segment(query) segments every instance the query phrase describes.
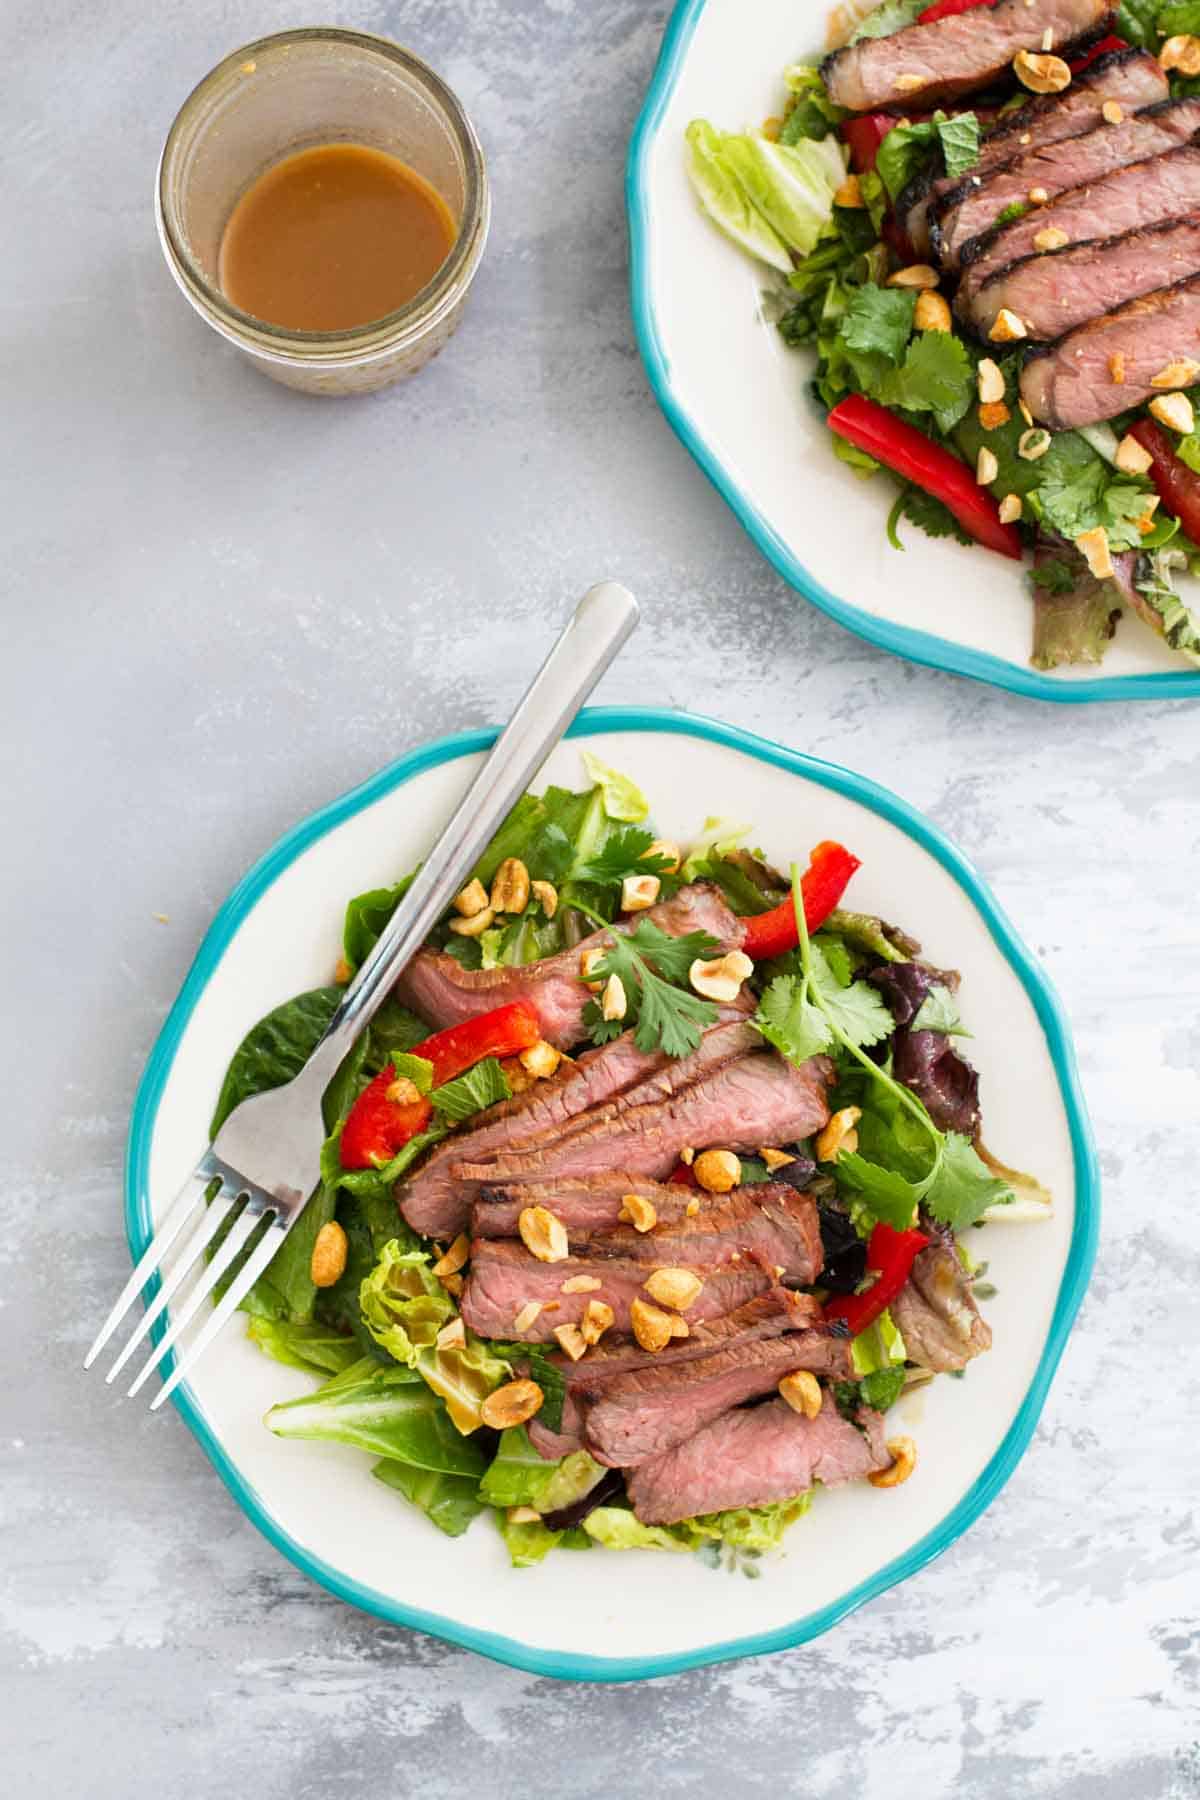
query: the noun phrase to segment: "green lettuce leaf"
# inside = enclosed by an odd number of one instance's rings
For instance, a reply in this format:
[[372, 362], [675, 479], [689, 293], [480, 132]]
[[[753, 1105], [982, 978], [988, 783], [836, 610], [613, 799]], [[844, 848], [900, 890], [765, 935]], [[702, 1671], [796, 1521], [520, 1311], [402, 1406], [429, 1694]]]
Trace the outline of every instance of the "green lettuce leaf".
[[376, 1463], [371, 1472], [377, 1479], [401, 1493], [422, 1511], [437, 1528], [450, 1537], [461, 1536], [484, 1506], [478, 1496], [479, 1484], [473, 1476], [450, 1475], [417, 1468], [398, 1460], [386, 1459]]
[[902, 1334], [893, 1319], [889, 1309], [884, 1309], [875, 1322], [856, 1336], [851, 1345], [852, 1360], [857, 1374], [864, 1377], [896, 1367], [903, 1367], [907, 1354]]
[[323, 1035], [342, 996], [342, 988], [331, 986], [305, 992], [272, 1010], [252, 1027], [236, 1049], [224, 1078], [209, 1131], [210, 1139], [215, 1138], [226, 1119], [245, 1099], [287, 1083], [301, 1071]]
[[649, 804], [642, 792], [631, 780], [603, 762], [591, 751], [583, 750], [581, 754], [585, 769], [591, 782], [600, 788], [603, 796], [604, 811], [609, 819], [623, 823], [638, 824], [649, 816]]
[[845, 115], [845, 109], [836, 106], [829, 98], [818, 66], [794, 63], [783, 70], [784, 80], [794, 98], [779, 135], [780, 142], [790, 145], [805, 139], [820, 141], [827, 137]]
[[501, 1508], [529, 1506], [543, 1512], [551, 1512], [572, 1505], [587, 1494], [607, 1471], [585, 1451], [574, 1452], [555, 1462], [539, 1457], [524, 1426], [503, 1431], [497, 1452], [480, 1486], [481, 1497], [488, 1503]]
[[619, 1506], [598, 1507], [583, 1522], [583, 1530], [597, 1542], [610, 1549], [655, 1549], [671, 1551], [695, 1551], [707, 1543], [717, 1542], [747, 1551], [760, 1552], [777, 1548], [787, 1528], [808, 1511], [812, 1500], [811, 1490], [788, 1500], [757, 1508], [735, 1509], [691, 1518], [671, 1526], [644, 1525], [631, 1511]]
[[429, 1093], [429, 1098], [438, 1115], [448, 1124], [457, 1124], [479, 1111], [511, 1097], [511, 1089], [499, 1061], [493, 1057], [484, 1059], [462, 1075]]
[[269, 1429], [280, 1437], [340, 1442], [384, 1458], [442, 1474], [481, 1477], [487, 1459], [476, 1443], [456, 1430], [439, 1398], [430, 1390], [415, 1371], [394, 1367], [351, 1378], [353, 1369], [311, 1394], [273, 1407], [264, 1418]]
[[250, 1316], [246, 1334], [260, 1350], [282, 1364], [326, 1375], [340, 1373], [360, 1359], [361, 1352], [355, 1340], [322, 1323], [301, 1323]]
[[396, 1239], [386, 1244], [372, 1273], [361, 1285], [360, 1300], [362, 1316], [373, 1338], [395, 1360], [415, 1370], [421, 1352], [432, 1348], [442, 1327], [456, 1314], [454, 1302], [431, 1271], [431, 1256], [424, 1250], [406, 1250]]
[[725, 154], [723, 136], [707, 121], [698, 119], [691, 122], [686, 131], [689, 179], [701, 205], [720, 229], [749, 254], [787, 274], [793, 267], [792, 258], [784, 241], [755, 206]]
[[343, 927], [343, 954], [353, 970], [358, 969], [374, 947], [401, 900], [408, 891], [418, 871], [414, 869], [393, 886], [370, 890], [354, 897], [347, 904]]
[[819, 142], [807, 140], [792, 144], [776, 143], [757, 133], [724, 137], [721, 152], [753, 204], [790, 250], [800, 255], [808, 255], [831, 222], [835, 193], [845, 178], [845, 162], [838, 140], [831, 137]]
[[882, 4], [875, 7], [865, 15], [849, 39], [849, 43], [856, 43], [864, 39], [887, 36], [915, 22], [923, 10], [931, 4], [931, 0], [882, 0]]
[[688, 1552], [697, 1548], [697, 1543], [690, 1539], [682, 1527], [643, 1525], [632, 1512], [620, 1506], [596, 1507], [583, 1521], [583, 1529], [591, 1539], [608, 1549], [657, 1549], [678, 1552]]

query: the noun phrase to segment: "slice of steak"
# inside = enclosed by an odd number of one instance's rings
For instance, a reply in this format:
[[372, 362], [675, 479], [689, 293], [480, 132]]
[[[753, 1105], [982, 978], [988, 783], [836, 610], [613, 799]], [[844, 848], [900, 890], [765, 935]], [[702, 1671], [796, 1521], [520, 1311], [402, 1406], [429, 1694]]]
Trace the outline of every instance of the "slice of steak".
[[[514, 967], [468, 971], [447, 954], [431, 949], [421, 950], [401, 976], [396, 990], [401, 1000], [438, 1028], [448, 1027], [510, 1002], [527, 1000], [538, 1013], [543, 1037], [560, 1049], [568, 1049], [583, 1037], [582, 1010], [591, 996], [580, 979], [580, 957], [589, 948], [602, 946], [612, 931], [632, 930], [635, 919], [593, 933], [574, 948], [538, 962]], [[744, 929], [714, 884], [702, 882], [681, 889], [677, 895], [636, 917], [649, 919], [670, 935], [681, 936], [693, 931], [707, 931], [724, 950], [739, 946]]]
[[1049, 227], [1063, 232], [1069, 244], [1119, 236], [1129, 231], [1186, 216], [1200, 206], [1200, 146], [1187, 145], [1122, 169], [1100, 181], [1070, 190], [1006, 226], [991, 231], [968, 246], [954, 306], [961, 318], [987, 332], [999, 309], [983, 296], [987, 282], [1011, 264], [1038, 251], [1035, 238]]
[[676, 1184], [661, 1183], [618, 1170], [605, 1172], [586, 1177], [481, 1188], [472, 1213], [473, 1236], [511, 1238], [518, 1236], [520, 1213], [528, 1207], [544, 1206], [563, 1222], [571, 1237], [614, 1230], [621, 1225], [620, 1212], [626, 1194], [637, 1194], [647, 1199], [654, 1207], [660, 1224], [669, 1224], [685, 1217], [688, 1205], [698, 1199], [702, 1207], [716, 1203], [717, 1197]]
[[1039, 193], [1049, 198], [1102, 179], [1118, 169], [1185, 144], [1200, 128], [1200, 98], [1168, 101], [1129, 115], [1116, 125], [1104, 124], [1079, 136], [1043, 147], [1035, 146], [980, 177], [971, 173], [949, 190], [930, 210], [930, 233], [934, 251], [947, 268], [958, 269], [969, 244], [995, 227], [1000, 216], [1011, 206], [1031, 206], [1031, 196]]
[[821, 1305], [812, 1295], [795, 1293], [776, 1284], [726, 1315], [706, 1321], [690, 1320], [688, 1338], [675, 1338], [659, 1352], [646, 1352], [633, 1340], [609, 1333], [577, 1363], [556, 1352], [552, 1360], [561, 1368], [569, 1389], [591, 1397], [604, 1392], [609, 1381], [634, 1371], [689, 1362], [740, 1343], [776, 1337], [787, 1331], [801, 1331], [821, 1322]]
[[1003, 306], [1022, 318], [1030, 342], [1049, 341], [1142, 295], [1200, 274], [1200, 216], [1173, 220], [1106, 240], [1085, 242], [1060, 251], [1028, 257], [991, 277], [975, 300], [973, 311], [985, 336]]
[[548, 1180], [553, 1177], [583, 1177], [617, 1168], [661, 1180], [672, 1171], [683, 1148], [716, 1145], [747, 1152], [765, 1144], [791, 1143], [820, 1129], [829, 1118], [826, 1091], [833, 1069], [827, 1058], [817, 1057], [797, 1068], [772, 1052], [747, 1056], [718, 1068], [666, 1100], [632, 1107], [592, 1125], [586, 1123], [567, 1137], [526, 1151], [500, 1156], [489, 1163], [454, 1164], [454, 1173], [460, 1180], [488, 1184]]
[[802, 1369], [843, 1380], [852, 1374], [851, 1341], [820, 1328], [752, 1342], [743, 1342], [683, 1365], [642, 1370], [612, 1379], [587, 1410], [584, 1426], [585, 1445], [596, 1459], [612, 1467], [631, 1468], [666, 1453], [739, 1404], [772, 1392], [784, 1375]]
[[586, 1448], [583, 1433], [586, 1405], [582, 1391], [568, 1390], [564, 1397], [559, 1429], [555, 1431], [541, 1423], [537, 1416], [530, 1420], [527, 1428], [528, 1436], [539, 1456], [546, 1460], [556, 1461]]
[[649, 1265], [697, 1268], [719, 1267], [748, 1255], [774, 1268], [779, 1279], [803, 1286], [815, 1282], [822, 1266], [822, 1241], [817, 1207], [812, 1198], [785, 1184], [767, 1183], [739, 1188], [689, 1217], [658, 1225], [644, 1234], [628, 1224], [607, 1232], [569, 1234], [571, 1253], [598, 1262], [619, 1257]]
[[1036, 420], [1055, 429], [1071, 429], [1102, 422], [1139, 404], [1157, 393], [1153, 378], [1179, 359], [1195, 360], [1200, 337], [1200, 278], [1194, 278], [1138, 299], [1065, 335], [1052, 345], [1033, 351], [1020, 376], [1020, 393]]
[[[533, 1257], [518, 1240], [477, 1239], [472, 1241], [470, 1266], [460, 1303], [463, 1321], [480, 1336], [510, 1341], [551, 1342], [558, 1326], [580, 1323], [590, 1300], [608, 1304], [614, 1312], [613, 1329], [624, 1334], [631, 1331], [630, 1305], [635, 1298], [650, 1299], [643, 1286], [650, 1271], [644, 1263], [613, 1259], [600, 1262], [572, 1257], [549, 1264]], [[703, 1271], [703, 1288], [687, 1313], [688, 1326], [728, 1314], [775, 1285], [772, 1273], [749, 1257], [741, 1263]], [[516, 1329], [516, 1318], [530, 1301], [542, 1305], [538, 1317], [523, 1330]], [[600, 1283], [580, 1291], [564, 1292], [564, 1286], [581, 1277]]]
[[397, 1199], [407, 1224], [429, 1236], [452, 1237], [465, 1228], [476, 1189], [455, 1179], [454, 1164], [549, 1141], [567, 1133], [584, 1117], [612, 1116], [610, 1109], [668, 1095], [709, 1069], [762, 1046], [762, 1040], [744, 1019], [745, 1007], [723, 1009], [719, 1022], [705, 1032], [696, 1051], [681, 1060], [637, 1050], [631, 1033], [624, 1033], [612, 1043], [583, 1053], [574, 1064], [561, 1065], [555, 1076], [478, 1117], [469, 1128], [437, 1145], [417, 1170], [397, 1186]]
[[830, 1487], [887, 1467], [891, 1460], [883, 1439], [882, 1416], [864, 1408], [858, 1412], [859, 1427], [843, 1418], [828, 1396], [812, 1421], [793, 1411], [783, 1400], [728, 1412], [672, 1450], [641, 1465], [627, 1476], [627, 1491], [637, 1517], [647, 1524], [672, 1524], [686, 1518], [736, 1508], [755, 1507], [791, 1498], [807, 1491], [816, 1480]]
[[993, 7], [983, 6], [924, 25], [918, 22], [889, 36], [864, 40], [831, 53], [821, 64], [821, 73], [831, 100], [855, 113], [890, 107], [909, 111], [972, 92], [1007, 78], [1018, 50], [1041, 51], [1044, 33], [1050, 32], [1055, 53], [1066, 56], [1107, 34], [1115, 17], [1106, 0], [1043, 0], [1035, 7], [1022, 0], [1002, 0]]
[[[1103, 121], [1103, 105], [1113, 101], [1128, 112], [1169, 98], [1168, 78], [1154, 57], [1139, 49], [1128, 48], [1103, 55], [1073, 79], [1071, 86], [1061, 93], [1031, 97], [1027, 103], [1004, 117], [981, 138], [978, 163], [970, 173], [979, 176], [1036, 146], [1043, 147], [1097, 128]], [[907, 185], [896, 202], [896, 219], [921, 257], [928, 256], [932, 251], [928, 213], [962, 178], [943, 175], [940, 158]]]
[[971, 1282], [952, 1243], [938, 1240], [920, 1253], [914, 1262], [910, 1280], [891, 1306], [892, 1316], [903, 1337], [908, 1359], [917, 1365], [939, 1372], [961, 1369], [971, 1358], [991, 1348], [992, 1332], [979, 1313], [971, 1291]]

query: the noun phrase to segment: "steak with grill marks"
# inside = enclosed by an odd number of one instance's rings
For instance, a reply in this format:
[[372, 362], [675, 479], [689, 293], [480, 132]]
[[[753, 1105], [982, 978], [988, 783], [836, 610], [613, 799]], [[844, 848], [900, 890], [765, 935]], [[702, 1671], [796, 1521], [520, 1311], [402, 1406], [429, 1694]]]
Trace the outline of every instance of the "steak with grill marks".
[[737, 1405], [773, 1391], [784, 1375], [803, 1368], [841, 1381], [853, 1375], [850, 1339], [831, 1336], [827, 1329], [813, 1329], [766, 1340], [739, 1343], [703, 1358], [669, 1368], [649, 1368], [612, 1379], [587, 1410], [584, 1426], [585, 1444], [595, 1458], [611, 1467], [633, 1467], [664, 1454]]
[[1200, 207], [1200, 146], [1189, 145], [1126, 167], [1098, 182], [1069, 190], [1021, 219], [987, 233], [967, 247], [954, 306], [960, 318], [988, 329], [995, 316], [985, 300], [977, 313], [986, 282], [1009, 265], [1036, 252], [1035, 236], [1050, 226], [1064, 232], [1069, 243], [1109, 238], [1137, 228], [1183, 217]]
[[[1103, 122], [1102, 107], [1111, 100], [1128, 112], [1169, 98], [1169, 80], [1155, 58], [1138, 49], [1125, 49], [1105, 54], [1074, 77], [1071, 86], [1061, 93], [1032, 97], [1025, 105], [1006, 115], [980, 139], [979, 160], [970, 173], [979, 176], [1036, 146], [1041, 147], [1093, 130]], [[896, 202], [896, 219], [920, 256], [929, 256], [931, 248], [928, 213], [962, 178], [943, 175], [940, 157], [907, 185]]]
[[[1181, 358], [1195, 361], [1200, 338], [1200, 280], [1199, 276], [1145, 296], [1072, 331], [1047, 348], [1035, 350], [1025, 364], [1020, 377], [1020, 393], [1036, 420], [1055, 429], [1071, 429], [1099, 423], [1140, 404], [1162, 390], [1154, 387], [1154, 377]], [[1123, 381], [1114, 381], [1114, 372], [1122, 373]]]
[[739, 1188], [690, 1217], [686, 1216], [672, 1224], [663, 1223], [643, 1234], [630, 1225], [599, 1233], [568, 1233], [572, 1254], [599, 1262], [612, 1258], [625, 1258], [652, 1266], [719, 1267], [749, 1254], [776, 1269], [780, 1279], [804, 1286], [816, 1280], [823, 1261], [819, 1218], [813, 1198], [785, 1184], [766, 1183]]
[[427, 1235], [451, 1238], [466, 1227], [475, 1189], [457, 1180], [451, 1170], [462, 1159], [481, 1161], [486, 1156], [566, 1134], [586, 1115], [588, 1119], [612, 1116], [611, 1109], [664, 1097], [711, 1068], [760, 1047], [762, 1041], [745, 1020], [745, 1006], [723, 1008], [720, 1020], [705, 1032], [696, 1051], [680, 1060], [638, 1050], [629, 1032], [609, 1044], [583, 1053], [574, 1064], [561, 1065], [556, 1075], [477, 1117], [468, 1129], [439, 1144], [417, 1170], [397, 1186], [397, 1200], [408, 1224]]
[[908, 1283], [891, 1306], [892, 1316], [902, 1335], [909, 1361], [939, 1373], [959, 1369], [975, 1356], [991, 1348], [991, 1330], [979, 1314], [968, 1277], [952, 1241], [937, 1240], [916, 1257]]
[[829, 1398], [812, 1421], [793, 1411], [783, 1400], [728, 1412], [673, 1449], [640, 1465], [627, 1476], [627, 1490], [637, 1518], [648, 1524], [670, 1524], [700, 1514], [765, 1505], [806, 1493], [815, 1480], [832, 1487], [889, 1466], [882, 1416], [865, 1408], [858, 1409], [859, 1428], [842, 1417]]
[[[461, 1311], [465, 1323], [481, 1337], [530, 1342], [551, 1342], [558, 1326], [580, 1323], [590, 1300], [608, 1304], [614, 1312], [613, 1329], [623, 1333], [631, 1332], [630, 1305], [635, 1298], [650, 1300], [644, 1285], [650, 1271], [646, 1264], [623, 1259], [592, 1260], [572, 1257], [548, 1264], [533, 1257], [518, 1240], [476, 1239], [471, 1244], [470, 1266], [462, 1294]], [[750, 1257], [737, 1264], [697, 1272], [703, 1276], [702, 1291], [687, 1311], [688, 1324], [725, 1316], [776, 1285], [772, 1272]], [[531, 1300], [543, 1307], [536, 1319], [520, 1332], [516, 1327], [516, 1317]], [[563, 1292], [563, 1285], [581, 1276], [600, 1283], [583, 1291]]]
[[1003, 307], [1023, 320], [1028, 340], [1046, 342], [1139, 296], [1200, 274], [1200, 216], [1161, 223], [1105, 240], [1088, 241], [1057, 251], [1028, 257], [998, 272], [985, 283], [972, 306], [972, 321], [984, 337]]
[[820, 1129], [829, 1118], [826, 1090], [833, 1071], [828, 1058], [816, 1057], [797, 1068], [773, 1052], [747, 1056], [716, 1069], [666, 1100], [627, 1108], [595, 1124], [584, 1122], [572, 1134], [479, 1164], [466, 1162], [453, 1166], [460, 1180], [487, 1184], [547, 1180], [554, 1177], [583, 1177], [617, 1168], [661, 1180], [674, 1169], [681, 1149], [717, 1144], [736, 1150], [752, 1150], [763, 1144], [791, 1143]]
[[660, 1224], [670, 1224], [685, 1217], [688, 1205], [699, 1200], [701, 1208], [717, 1204], [718, 1197], [672, 1183], [662, 1183], [617, 1170], [576, 1179], [481, 1187], [472, 1212], [473, 1236], [507, 1238], [518, 1236], [520, 1213], [528, 1207], [542, 1206], [553, 1212], [567, 1228], [569, 1235], [608, 1232], [621, 1226], [620, 1212], [626, 1194], [637, 1194], [652, 1202]]
[[[421, 950], [401, 975], [396, 991], [403, 1002], [439, 1028], [448, 1027], [505, 1004], [521, 1000], [529, 1002], [538, 1014], [542, 1036], [560, 1049], [568, 1049], [583, 1037], [582, 1010], [591, 996], [580, 978], [580, 957], [587, 949], [604, 945], [612, 932], [631, 930], [636, 921], [622, 921], [589, 935], [577, 947], [528, 965], [469, 971], [447, 954], [431, 949]], [[698, 882], [681, 889], [677, 895], [641, 914], [673, 937], [704, 930], [726, 951], [740, 946], [744, 928], [713, 883]]]
[[1115, 170], [1160, 154], [1188, 142], [1200, 128], [1200, 99], [1179, 99], [1157, 104], [1125, 117], [1118, 125], [1106, 125], [1049, 146], [1032, 148], [981, 177], [968, 174], [930, 209], [930, 235], [935, 252], [946, 268], [957, 268], [967, 254], [970, 243], [995, 227], [1000, 216], [1012, 205], [1030, 206], [1030, 195], [1040, 190], [1050, 198], [1111, 175]]
[[1034, 8], [1022, 0], [1002, 0], [993, 7], [983, 6], [924, 25], [920, 21], [889, 36], [864, 40], [831, 53], [820, 67], [831, 100], [855, 113], [883, 108], [920, 109], [1009, 78], [1014, 55], [1021, 50], [1040, 52], [1045, 31], [1051, 31], [1054, 52], [1064, 57], [1107, 34], [1115, 17], [1106, 0], [1043, 0]]

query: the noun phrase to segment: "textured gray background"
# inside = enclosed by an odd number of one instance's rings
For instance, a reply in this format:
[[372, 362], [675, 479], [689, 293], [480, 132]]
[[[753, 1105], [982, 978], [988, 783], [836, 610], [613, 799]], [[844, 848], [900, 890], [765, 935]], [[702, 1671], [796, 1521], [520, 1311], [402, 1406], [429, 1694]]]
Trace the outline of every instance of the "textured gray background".
[[[656, 52], [665, 8], [639, 0], [343, 4], [339, 21], [393, 34], [436, 61], [470, 106], [492, 161], [495, 233], [463, 332], [412, 386], [369, 401], [307, 401], [252, 377], [194, 320], [168, 280], [154, 239], [149, 188], [160, 140], [184, 91], [235, 42], [302, 20], [281, 0], [199, 0], [157, 13], [134, 0], [9, 0], [5, 79], [2, 520], [4, 791], [10, 808], [0, 905], [7, 969], [0, 1405], [0, 1786], [11, 1796], [324, 1798], [349, 1794], [678, 1795], [703, 1783], [740, 1794], [1173, 1800], [1200, 1794], [1196, 1548], [1197, 1165], [1200, 1161], [1197, 714], [1185, 705], [1049, 709], [901, 664], [866, 648], [806, 607], [766, 567], [657, 415], [630, 336], [621, 194], [623, 148]], [[576, 592], [609, 572], [635, 585], [647, 622], [599, 698], [689, 705], [764, 730], [897, 786], [974, 856], [1060, 986], [1074, 1021], [1107, 1184], [1096, 1280], [1029, 1456], [989, 1514], [941, 1561], [807, 1650], [624, 1690], [561, 1688], [360, 1617], [295, 1574], [240, 1515], [180, 1420], [123, 1407], [78, 1368], [95, 1319], [126, 1272], [119, 1181], [128, 1108], [143, 1061], [215, 907], [248, 863], [295, 820], [430, 734], [503, 716]]]

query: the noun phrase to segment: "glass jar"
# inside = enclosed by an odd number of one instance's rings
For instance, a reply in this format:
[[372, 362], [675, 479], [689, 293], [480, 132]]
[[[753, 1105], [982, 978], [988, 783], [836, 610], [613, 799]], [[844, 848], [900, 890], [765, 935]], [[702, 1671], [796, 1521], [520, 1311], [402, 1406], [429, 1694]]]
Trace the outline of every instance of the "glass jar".
[[[304, 28], [257, 40], [227, 57], [190, 93], [167, 135], [156, 181], [156, 217], [162, 249], [175, 280], [199, 315], [265, 374], [289, 386], [315, 394], [340, 395], [373, 391], [413, 374], [440, 350], [456, 327], [486, 242], [491, 205], [483, 154], [469, 120], [451, 90], [420, 58], [384, 38], [335, 28]], [[365, 144], [398, 157], [438, 189], [458, 224], [457, 236], [447, 259], [428, 284], [409, 302], [379, 319], [349, 330], [322, 332], [281, 328], [241, 311], [220, 291], [218, 261], [222, 236], [236, 201], [265, 170], [294, 151], [338, 141]]]

